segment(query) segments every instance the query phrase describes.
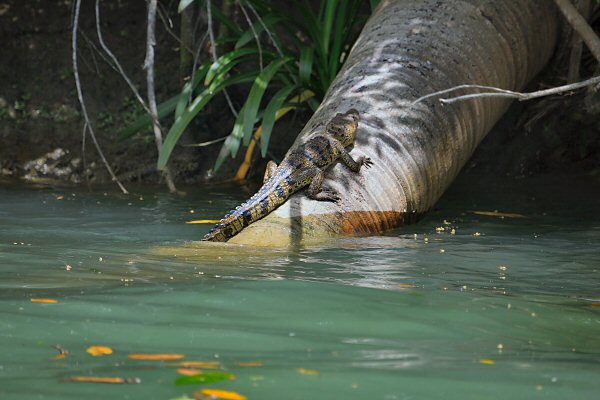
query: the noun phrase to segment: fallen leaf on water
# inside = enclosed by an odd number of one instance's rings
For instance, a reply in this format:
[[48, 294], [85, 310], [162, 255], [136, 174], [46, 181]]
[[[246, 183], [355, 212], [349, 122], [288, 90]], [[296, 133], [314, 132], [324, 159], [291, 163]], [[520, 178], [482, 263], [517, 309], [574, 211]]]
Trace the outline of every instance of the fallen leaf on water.
[[400, 283], [398, 286], [401, 288], [417, 288], [417, 286], [412, 284], [404, 283]]
[[507, 213], [495, 211], [472, 211], [472, 213], [477, 215], [492, 216], [502, 218], [527, 218], [526, 216], [521, 214], [515, 213]]
[[592, 302], [591, 305], [593, 307], [600, 307], [600, 301], [595, 301], [597, 302]]
[[231, 380], [236, 379], [234, 375], [230, 373], [218, 371], [212, 371], [190, 376], [183, 376], [176, 379], [175, 382], [176, 385], [193, 384], [198, 384], [211, 383], [220, 381], [225, 380]]
[[201, 374], [204, 372], [201, 370], [190, 368], [178, 368], [177, 371], [180, 375], [189, 376], [191, 376]]
[[168, 365], [172, 366], [176, 366], [186, 368], [196, 368], [213, 369], [217, 369], [221, 367], [221, 366], [220, 362], [216, 361], [183, 361], [175, 363]]
[[203, 389], [193, 394], [193, 396], [200, 395], [196, 398], [202, 398], [200, 396], [204, 396], [210, 398], [216, 399], [235, 400], [247, 400], [247, 397], [235, 392], [228, 391], [216, 389]]
[[480, 358], [479, 363], [486, 365], [494, 365], [495, 363], [495, 361], [490, 359], [481, 359]]
[[186, 356], [182, 354], [160, 353], [153, 354], [135, 353], [131, 353], [133, 354], [128, 354], [128, 358], [132, 359], [143, 360], [175, 360], [180, 359]]
[[206, 219], [202, 220], [194, 220], [186, 221], [186, 224], [214, 224], [220, 222], [220, 220]]
[[109, 347], [105, 346], [91, 346], [86, 349], [86, 352], [93, 356], [97, 356], [108, 355], [113, 353], [113, 349]]
[[263, 363], [259, 361], [249, 361], [245, 362], [239, 362], [238, 365], [242, 367], [258, 367], [263, 365]]
[[137, 384], [142, 381], [138, 378], [107, 377], [95, 376], [73, 376], [68, 378], [61, 381], [62, 382], [68, 382], [91, 383], [97, 383], [120, 384]]
[[38, 303], [58, 303], [58, 300], [49, 298], [30, 298], [31, 302]]
[[296, 371], [301, 374], [305, 375], [314, 376], [318, 376], [320, 375], [320, 371], [311, 369], [303, 368], [297, 368]]
[[59, 354], [53, 357], [52, 360], [59, 360], [64, 359], [69, 355], [69, 351], [65, 349], [60, 345], [56, 344], [58, 345], [51, 346], [59, 352]]

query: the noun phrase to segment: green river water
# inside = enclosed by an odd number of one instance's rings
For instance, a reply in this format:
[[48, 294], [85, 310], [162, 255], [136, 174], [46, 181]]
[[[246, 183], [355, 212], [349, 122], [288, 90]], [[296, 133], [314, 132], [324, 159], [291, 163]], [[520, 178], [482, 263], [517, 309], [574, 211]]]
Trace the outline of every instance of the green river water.
[[[420, 223], [379, 236], [341, 239], [314, 247], [273, 250], [221, 246], [209, 249], [187, 243], [208, 231], [209, 225], [185, 225], [186, 220], [219, 217], [251, 194], [237, 185], [187, 189], [187, 197], [168, 196], [163, 187], [132, 189], [136, 195], [121, 196], [111, 187], [90, 192], [80, 188], [0, 185], [0, 399], [175, 399], [206, 388], [233, 391], [253, 400], [286, 399], [600, 399], [600, 179], [546, 176], [506, 180], [463, 175]], [[130, 353], [175, 353], [185, 355], [184, 361], [213, 361], [236, 379], [204, 384], [175, 385], [179, 374], [175, 362], [128, 359]], [[140, 384], [75, 383], [67, 381], [74, 376], [137, 378]], [[91, 345], [110, 346], [114, 354], [94, 357], [85, 351]], [[474, 215], [473, 210], [523, 214], [526, 218]], [[67, 358], [56, 360], [56, 344], [69, 351]], [[32, 297], [55, 299], [55, 304], [31, 302]]]

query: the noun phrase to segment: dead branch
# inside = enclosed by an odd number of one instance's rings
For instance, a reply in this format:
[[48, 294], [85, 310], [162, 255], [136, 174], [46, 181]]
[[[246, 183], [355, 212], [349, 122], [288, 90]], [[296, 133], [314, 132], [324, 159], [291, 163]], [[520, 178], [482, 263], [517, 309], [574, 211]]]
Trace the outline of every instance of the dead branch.
[[[148, 103], [153, 123], [153, 129], [155, 136], [155, 141], [159, 154], [163, 146], [162, 136], [162, 131], [159, 123], [154, 84], [154, 57], [155, 35], [156, 14], [157, 0], [150, 0], [148, 4], [147, 36], [146, 51], [146, 55], [144, 63], [144, 69], [146, 70]], [[170, 192], [175, 194], [176, 188], [172, 179], [169, 168], [165, 167], [163, 173]]]
[[[211, 53], [213, 60], [213, 62], [217, 62], [218, 58], [215, 38], [212, 23], [212, 9], [211, 0], [207, 0], [206, 5], [208, 32], [210, 41]], [[233, 114], [237, 119], [238, 113], [234, 106], [226, 89], [223, 89], [223, 92], [226, 99], [229, 107]]]
[[[101, 159], [112, 179], [119, 187], [124, 194], [129, 194], [126, 189], [117, 178], [105, 157], [101, 148], [98, 142], [88, 115], [83, 96], [78, 68], [77, 49], [77, 35], [79, 24], [79, 15], [81, 0], [76, 0], [73, 20], [72, 37], [72, 62], [78, 98], [82, 111], [87, 129], [89, 133]], [[84, 129], [84, 138], [86, 129]]]
[[599, 63], [600, 61], [600, 39], [589, 25], [586, 20], [577, 10], [569, 0], [554, 0], [558, 7], [574, 30], [578, 33], [586, 44], [588, 48]]
[[252, 32], [256, 42], [258, 51], [259, 59], [259, 64], [260, 70], [262, 73], [263, 67], [263, 60], [262, 47], [260, 43], [260, 39], [247, 12], [241, 1], [238, 0], [237, 2], [245, 18], [248, 25]]
[[597, 76], [580, 82], [538, 91], [526, 93], [517, 92], [484, 85], [461, 85], [426, 95], [419, 98], [411, 103], [411, 107], [427, 99], [456, 91], [456, 90], [469, 89], [484, 90], [488, 92], [470, 94], [449, 98], [438, 99], [441, 103], [448, 104], [475, 98], [497, 97], [512, 98], [524, 101], [547, 96], [572, 91], [586, 87], [600, 84], [600, 76]]

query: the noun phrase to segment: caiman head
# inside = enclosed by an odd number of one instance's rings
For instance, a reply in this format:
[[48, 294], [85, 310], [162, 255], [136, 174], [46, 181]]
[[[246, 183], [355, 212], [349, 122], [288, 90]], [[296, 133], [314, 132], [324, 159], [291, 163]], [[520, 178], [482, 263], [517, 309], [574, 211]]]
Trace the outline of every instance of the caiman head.
[[357, 131], [359, 118], [359, 112], [353, 108], [344, 113], [338, 113], [326, 126], [326, 132], [332, 135], [342, 143], [344, 147], [351, 145], [355, 139]]

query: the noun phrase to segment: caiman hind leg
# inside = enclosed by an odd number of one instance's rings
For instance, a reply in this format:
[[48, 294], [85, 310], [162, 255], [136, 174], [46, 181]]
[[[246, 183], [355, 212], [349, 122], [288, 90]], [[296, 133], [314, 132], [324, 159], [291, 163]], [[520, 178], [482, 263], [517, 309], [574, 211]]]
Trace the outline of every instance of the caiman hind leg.
[[275, 173], [278, 166], [275, 162], [271, 160], [271, 161], [268, 162], [265, 172], [263, 180], [263, 183], [266, 183]]
[[324, 201], [338, 202], [340, 199], [338, 192], [331, 188], [323, 189], [322, 185], [324, 178], [324, 173], [320, 168], [315, 167], [307, 171], [306, 174], [310, 174], [312, 177], [307, 192], [307, 196], [315, 200]]

